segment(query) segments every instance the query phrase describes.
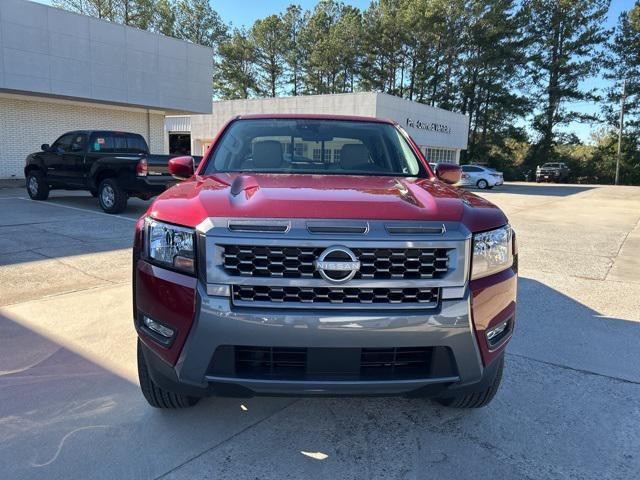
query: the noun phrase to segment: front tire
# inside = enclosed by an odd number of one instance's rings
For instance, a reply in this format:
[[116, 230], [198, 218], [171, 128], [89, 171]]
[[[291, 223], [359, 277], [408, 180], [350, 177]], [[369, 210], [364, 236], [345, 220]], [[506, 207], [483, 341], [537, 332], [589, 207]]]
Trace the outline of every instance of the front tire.
[[31, 199], [40, 201], [48, 199], [50, 189], [44, 174], [39, 170], [32, 170], [27, 174], [26, 181], [26, 188], [29, 195]]
[[487, 189], [488, 187], [488, 183], [486, 180], [482, 179], [481, 179], [479, 180], [478, 180], [477, 184], [476, 184], [478, 188], [483, 189]]
[[106, 213], [113, 214], [120, 213], [126, 209], [128, 197], [125, 192], [119, 185], [116, 179], [112, 178], [107, 178], [100, 183], [98, 190], [98, 198], [100, 206]]
[[480, 408], [486, 406], [491, 402], [498, 390], [502, 379], [504, 364], [504, 353], [498, 361], [499, 363], [493, 378], [489, 386], [484, 390], [479, 392], [475, 392], [449, 397], [436, 398], [436, 401], [442, 405], [447, 407], [458, 408]]
[[177, 409], [190, 407], [198, 403], [199, 398], [176, 393], [168, 391], [160, 387], [154, 382], [149, 374], [148, 368], [140, 340], [138, 340], [137, 347], [137, 353], [138, 373], [141, 390], [143, 395], [147, 401], [152, 407], [162, 409]]

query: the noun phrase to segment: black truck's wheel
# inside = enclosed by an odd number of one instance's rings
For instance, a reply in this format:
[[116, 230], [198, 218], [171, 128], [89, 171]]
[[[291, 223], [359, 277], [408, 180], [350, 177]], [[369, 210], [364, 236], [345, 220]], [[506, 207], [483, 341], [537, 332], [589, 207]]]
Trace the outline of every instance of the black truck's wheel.
[[46, 181], [45, 175], [41, 171], [37, 170], [32, 170], [27, 174], [26, 181], [26, 185], [27, 191], [31, 199], [36, 200], [46, 200], [49, 195], [49, 186]]
[[151, 379], [143, 352], [140, 340], [138, 340], [137, 353], [138, 373], [140, 385], [143, 395], [149, 404], [153, 407], [163, 409], [173, 409], [190, 407], [196, 404], [199, 400], [199, 398], [167, 391], [160, 387]]
[[500, 359], [495, 360], [499, 362], [494, 377], [488, 387], [484, 391], [458, 395], [459, 396], [437, 398], [436, 401], [444, 406], [456, 408], [478, 408], [486, 406], [491, 402], [498, 390], [501, 383], [504, 365], [504, 355], [502, 355]]
[[115, 214], [120, 213], [125, 210], [128, 198], [126, 193], [118, 184], [116, 179], [111, 178], [107, 178], [100, 183], [98, 190], [98, 199], [101, 207], [106, 213]]

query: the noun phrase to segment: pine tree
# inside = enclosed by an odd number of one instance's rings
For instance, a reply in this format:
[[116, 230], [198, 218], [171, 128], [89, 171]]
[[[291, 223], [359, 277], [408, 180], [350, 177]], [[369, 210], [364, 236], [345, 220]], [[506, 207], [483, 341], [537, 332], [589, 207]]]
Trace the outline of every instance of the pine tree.
[[283, 81], [284, 59], [286, 54], [287, 40], [285, 26], [280, 16], [275, 15], [271, 15], [263, 19], [257, 19], [251, 30], [251, 34], [252, 40], [255, 46], [255, 54], [258, 73], [257, 82], [257, 87], [261, 94], [273, 97], [277, 95], [280, 90]]
[[290, 93], [294, 96], [298, 95], [301, 89], [302, 75], [302, 52], [300, 40], [300, 34], [303, 24], [303, 11], [298, 5], [289, 5], [282, 16], [283, 27], [286, 39], [285, 52], [284, 58], [288, 75], [287, 83], [291, 85]]
[[208, 0], [177, 0], [175, 7], [175, 23], [174, 32], [177, 37], [198, 44], [215, 48], [220, 41], [225, 36], [227, 28], [216, 11], [211, 6]]
[[244, 29], [235, 29], [229, 38], [221, 42], [219, 46], [219, 57], [214, 72], [214, 91], [221, 99], [246, 99], [258, 91], [256, 68], [256, 49], [248, 32]]
[[[625, 83], [625, 110], [620, 177], [622, 183], [640, 183], [640, 154], [637, 149], [640, 142], [640, 1], [636, 1], [634, 5], [628, 12], [624, 12], [620, 15], [615, 31], [615, 35], [610, 45], [606, 61], [607, 71], [605, 77], [613, 82], [607, 93], [607, 101], [603, 107], [603, 112], [608, 125], [606, 138], [610, 144], [608, 149], [601, 149], [611, 154], [605, 158], [612, 157], [608, 163], [610, 177], [613, 178], [615, 170], [615, 158], [617, 151], [619, 120], [623, 82]], [[600, 141], [601, 146], [608, 142]]]
[[610, 33], [603, 27], [609, 7], [609, 0], [524, 0], [523, 5], [527, 18], [527, 31], [530, 42], [530, 76], [532, 81], [531, 98], [538, 106], [533, 121], [533, 128], [541, 135], [532, 159], [538, 163], [548, 161], [553, 152], [552, 148], [556, 140], [557, 127], [570, 122], [592, 120], [592, 116], [583, 114], [571, 108], [571, 102], [586, 101], [594, 102], [598, 100], [597, 91], [585, 88], [580, 84], [584, 79], [595, 76], [601, 67], [603, 56], [602, 46]]

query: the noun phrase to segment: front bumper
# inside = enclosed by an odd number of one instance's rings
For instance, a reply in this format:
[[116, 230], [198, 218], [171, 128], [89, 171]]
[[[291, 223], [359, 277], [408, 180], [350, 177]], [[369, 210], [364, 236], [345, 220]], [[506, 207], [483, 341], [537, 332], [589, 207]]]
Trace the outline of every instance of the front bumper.
[[[167, 361], [166, 351], [138, 327], [150, 373], [154, 381], [168, 390], [197, 396], [218, 395], [248, 396], [259, 395], [309, 395], [313, 396], [340, 395], [396, 395], [401, 394], [427, 396], [440, 395], [447, 391], [479, 391], [486, 387], [501, 351], [496, 351], [490, 363], [483, 362], [471, 314], [471, 287], [462, 299], [442, 300], [438, 308], [429, 310], [381, 311], [362, 310], [346, 311], [266, 309], [232, 307], [229, 297], [208, 296], [205, 286], [193, 279], [194, 295], [192, 299], [185, 297], [189, 287], [181, 274], [167, 273], [139, 259], [136, 277], [137, 295], [136, 316], [144, 314], [158, 317], [168, 323], [167, 316], [181, 307], [176, 304], [193, 302], [193, 321], [187, 334], [184, 326], [178, 329], [184, 337], [183, 346], [173, 361]], [[255, 378], [232, 374], [220, 375], [213, 360], [217, 348], [229, 345], [288, 347], [314, 349], [355, 349], [401, 347], [448, 347], [454, 360], [455, 369], [447, 374], [399, 379], [313, 377], [293, 380], [282, 378]], [[166, 292], [172, 282], [185, 291], [171, 299], [151, 295], [150, 290], [159, 289]], [[499, 309], [499, 314], [491, 313], [497, 318], [515, 314], [512, 310]], [[513, 282], [514, 273], [503, 281]], [[482, 284], [482, 290], [487, 296], [487, 286]], [[163, 302], [170, 302], [164, 309]]]

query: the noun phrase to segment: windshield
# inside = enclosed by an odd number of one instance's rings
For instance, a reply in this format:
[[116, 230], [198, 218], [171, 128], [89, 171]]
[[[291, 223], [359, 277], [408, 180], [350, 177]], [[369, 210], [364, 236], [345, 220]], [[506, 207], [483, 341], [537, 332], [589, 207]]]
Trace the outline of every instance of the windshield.
[[414, 153], [400, 131], [390, 124], [361, 121], [321, 120], [313, 119], [249, 119], [235, 121], [230, 125], [217, 145], [205, 168], [205, 174], [228, 172], [291, 173], [359, 175], [427, 176], [426, 170]]

